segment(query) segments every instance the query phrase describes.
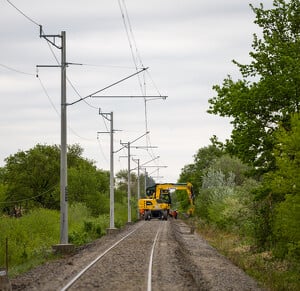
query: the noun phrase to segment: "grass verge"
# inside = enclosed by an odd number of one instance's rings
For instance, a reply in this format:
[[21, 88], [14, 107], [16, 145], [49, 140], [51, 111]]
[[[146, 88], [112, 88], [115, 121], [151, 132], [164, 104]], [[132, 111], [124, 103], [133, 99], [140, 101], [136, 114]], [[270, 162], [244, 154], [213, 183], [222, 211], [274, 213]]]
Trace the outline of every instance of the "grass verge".
[[300, 290], [300, 262], [289, 260], [280, 260], [274, 257], [272, 251], [259, 251], [254, 247], [254, 243], [250, 238], [242, 237], [234, 233], [226, 232], [214, 227], [194, 222], [199, 233], [214, 247], [236, 265], [245, 271], [249, 275], [258, 281], [261, 287], [266, 290], [279, 291], [287, 290], [292, 291], [296, 291]]

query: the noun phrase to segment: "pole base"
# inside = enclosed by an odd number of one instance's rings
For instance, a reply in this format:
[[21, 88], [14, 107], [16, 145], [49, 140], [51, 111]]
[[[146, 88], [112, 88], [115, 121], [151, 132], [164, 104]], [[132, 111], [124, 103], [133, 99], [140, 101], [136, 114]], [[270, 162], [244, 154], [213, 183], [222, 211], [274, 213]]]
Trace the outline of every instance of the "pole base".
[[107, 236], [108, 235], [117, 233], [119, 230], [120, 229], [114, 228], [107, 228], [106, 231]]
[[73, 244], [56, 244], [58, 245], [53, 245], [52, 248], [54, 253], [57, 254], [69, 254], [73, 253], [75, 249], [75, 245]]
[[8, 277], [6, 269], [4, 269], [0, 268], [0, 290], [9, 291], [13, 290], [12, 289], [11, 283]]

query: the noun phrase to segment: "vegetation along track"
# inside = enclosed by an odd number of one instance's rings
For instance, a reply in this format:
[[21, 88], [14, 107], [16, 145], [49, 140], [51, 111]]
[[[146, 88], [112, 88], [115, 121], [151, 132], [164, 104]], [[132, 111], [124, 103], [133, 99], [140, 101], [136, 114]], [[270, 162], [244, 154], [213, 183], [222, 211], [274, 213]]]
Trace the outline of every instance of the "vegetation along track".
[[141, 221], [115, 234], [109, 235], [103, 238], [69, 258], [44, 265], [12, 281], [14, 290], [260, 290], [256, 282], [220, 255], [211, 247], [196, 233], [191, 233], [190, 228], [180, 220], [174, 220], [162, 221], [154, 219], [146, 222]]

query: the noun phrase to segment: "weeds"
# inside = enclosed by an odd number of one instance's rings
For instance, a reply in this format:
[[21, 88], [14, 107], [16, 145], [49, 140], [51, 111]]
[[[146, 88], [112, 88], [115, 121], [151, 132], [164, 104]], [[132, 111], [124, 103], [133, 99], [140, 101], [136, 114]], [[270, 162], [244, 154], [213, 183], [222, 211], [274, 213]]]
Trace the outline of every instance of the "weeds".
[[300, 290], [300, 282], [299, 278], [300, 270], [300, 263], [292, 260], [281, 260], [275, 257], [272, 251], [260, 251], [254, 247], [254, 244], [250, 237], [242, 237], [233, 233], [223, 231], [213, 226], [210, 226], [201, 222], [197, 221], [198, 230], [208, 242], [220, 252], [232, 261], [236, 265], [242, 269], [249, 275], [257, 280], [265, 290], [279, 291], [283, 290], [296, 291]]
[[[60, 216], [59, 211], [44, 209], [35, 209], [20, 218], [0, 217], [0, 267], [5, 267], [6, 261], [5, 247], [6, 237], [8, 240], [8, 257], [9, 273], [12, 277], [18, 274], [25, 272], [34, 267], [47, 261], [57, 257], [52, 254], [52, 246], [59, 242], [60, 224]], [[109, 214], [103, 214], [97, 217], [93, 217], [87, 207], [84, 204], [79, 203], [70, 205], [68, 221], [69, 225], [69, 242], [78, 246], [92, 241], [104, 235], [109, 225]], [[116, 218], [116, 226], [121, 227], [127, 222], [127, 205], [117, 204], [118, 210], [118, 214]]]

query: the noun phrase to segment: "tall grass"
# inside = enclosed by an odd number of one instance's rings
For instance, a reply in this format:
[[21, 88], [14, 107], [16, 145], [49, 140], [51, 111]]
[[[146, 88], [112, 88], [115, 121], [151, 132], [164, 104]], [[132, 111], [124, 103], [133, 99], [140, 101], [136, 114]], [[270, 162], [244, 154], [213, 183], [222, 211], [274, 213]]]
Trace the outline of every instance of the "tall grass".
[[34, 265], [42, 262], [50, 256], [49, 249], [51, 246], [59, 241], [59, 212], [53, 210], [43, 209], [37, 209], [20, 218], [2, 217], [0, 219], [0, 231], [1, 235], [0, 240], [0, 266], [5, 267], [5, 241], [8, 240], [8, 258], [9, 268], [13, 273], [19, 271], [21, 266], [28, 264], [29, 261], [35, 261]]
[[271, 251], [261, 251], [257, 248], [256, 248], [252, 237], [242, 236], [232, 232], [222, 230], [216, 226], [207, 224], [198, 219], [194, 219], [194, 223], [201, 234], [209, 243], [228, 258], [236, 265], [243, 269], [247, 273], [258, 281], [266, 290], [279, 291], [287, 290], [292, 291], [296, 291], [300, 290], [300, 283], [299, 279], [300, 269], [300, 264], [298, 261], [285, 259], [283, 260], [276, 258]]
[[[0, 268], [6, 266], [5, 243], [8, 238], [8, 252], [9, 274], [12, 276], [25, 271], [54, 257], [52, 253], [52, 246], [59, 243], [60, 237], [60, 215], [59, 211], [44, 209], [34, 209], [20, 218], [15, 218], [4, 216], [0, 218]], [[85, 204], [77, 203], [69, 206], [68, 217], [69, 235], [69, 242], [77, 245], [81, 245], [92, 241], [106, 234], [106, 230], [109, 226], [109, 214], [105, 213], [95, 217], [92, 216], [90, 211]], [[127, 204], [119, 203], [115, 203], [115, 226], [120, 229], [127, 221]]]

